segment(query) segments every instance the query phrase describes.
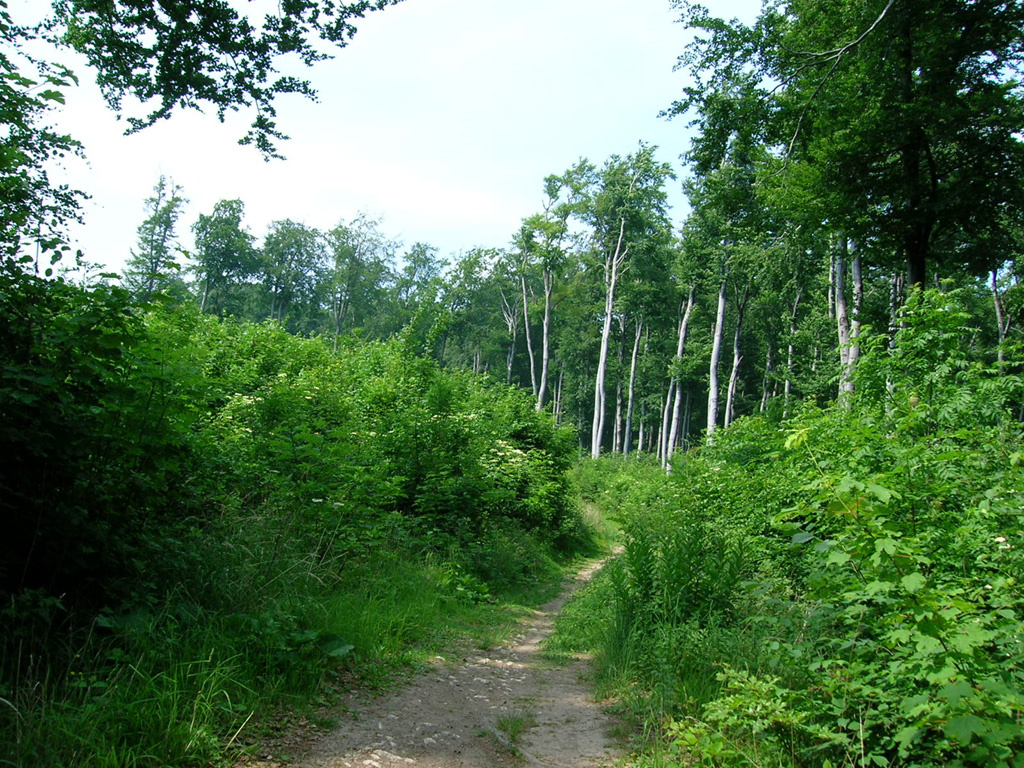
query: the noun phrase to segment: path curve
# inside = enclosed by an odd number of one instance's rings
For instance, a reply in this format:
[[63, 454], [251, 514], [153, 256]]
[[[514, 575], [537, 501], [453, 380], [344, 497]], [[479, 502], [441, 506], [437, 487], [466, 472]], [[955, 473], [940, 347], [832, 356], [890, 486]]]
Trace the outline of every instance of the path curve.
[[[555, 664], [542, 658], [540, 643], [553, 632], [554, 619], [573, 591], [589, 580], [605, 561], [597, 561], [580, 571], [554, 600], [546, 603], [521, 622], [520, 633], [507, 645], [455, 659], [435, 657], [427, 671], [396, 692], [373, 698], [361, 697], [349, 703], [349, 712], [335, 729], [318, 742], [296, 768], [510, 768], [526, 764], [544, 768], [610, 768], [620, 753], [608, 732], [615, 723], [592, 698], [588, 684], [589, 662], [581, 657], [568, 664]], [[516, 738], [510, 735], [516, 724], [528, 724]]]

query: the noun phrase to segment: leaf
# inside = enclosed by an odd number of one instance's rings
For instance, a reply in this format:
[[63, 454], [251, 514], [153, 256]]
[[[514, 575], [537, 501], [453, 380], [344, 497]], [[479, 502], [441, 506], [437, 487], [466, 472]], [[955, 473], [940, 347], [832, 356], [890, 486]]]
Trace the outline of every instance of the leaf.
[[955, 717], [948, 722], [944, 728], [944, 732], [947, 737], [954, 739], [963, 745], [968, 745], [974, 736], [984, 733], [986, 730], [985, 722], [980, 718], [972, 714], [968, 714]]
[[56, 102], [60, 104], [65, 104], [65, 97], [61, 92], [52, 89], [48, 89], [39, 93], [39, 97], [42, 99]]
[[790, 432], [785, 441], [785, 450], [794, 450], [798, 449], [806, 444], [808, 439], [809, 428], [805, 428]]
[[907, 748], [912, 742], [916, 740], [922, 729], [916, 726], [909, 726], [902, 729], [895, 735], [894, 740], [904, 748]]
[[851, 560], [851, 555], [842, 550], [834, 549], [830, 552], [825, 564], [843, 565]]
[[335, 634], [327, 633], [320, 636], [318, 640], [318, 646], [325, 655], [334, 658], [340, 658], [349, 654], [355, 647], [348, 643], [339, 636]]
[[794, 544], [803, 544], [809, 542], [815, 538], [814, 534], [806, 531], [802, 531], [792, 536], [791, 541]]
[[901, 584], [909, 593], [914, 594], [921, 590], [926, 584], [926, 578], [919, 572], [914, 572], [902, 577]]

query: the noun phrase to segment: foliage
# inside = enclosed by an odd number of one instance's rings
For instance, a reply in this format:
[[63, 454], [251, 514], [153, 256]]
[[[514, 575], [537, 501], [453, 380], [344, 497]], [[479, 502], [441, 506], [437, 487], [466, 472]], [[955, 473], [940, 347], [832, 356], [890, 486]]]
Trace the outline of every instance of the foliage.
[[182, 196], [183, 189], [162, 175], [153, 190], [153, 196], [147, 199], [145, 204], [148, 215], [138, 229], [137, 250], [133, 251], [127, 263], [121, 281], [137, 301], [148, 301], [158, 293], [177, 292], [179, 300], [186, 293], [184, 286], [176, 274], [180, 269], [177, 259], [178, 246], [176, 228], [182, 206], [188, 202]]
[[[661, 733], [662, 765], [1016, 765], [1022, 750], [1020, 722], [1024, 714], [1024, 658], [1019, 641], [1024, 615], [1019, 580], [1020, 509], [1024, 503], [1020, 456], [1021, 425], [1012, 417], [1024, 393], [1021, 380], [982, 360], [965, 341], [965, 292], [916, 292], [907, 304], [893, 349], [882, 343], [868, 344], [852, 405], [825, 409], [806, 406], [782, 428], [747, 418], [723, 433], [715, 445], [688, 453], [667, 479], [624, 464], [592, 496], [624, 505], [629, 536], [622, 566], [602, 589], [615, 606], [604, 634], [588, 631], [606, 661], [606, 685], [630, 691], [638, 680], [649, 694], [627, 696], [634, 711], [669, 724]], [[724, 555], [731, 544], [743, 553], [739, 565]]]
[[48, 111], [64, 102], [63, 90], [78, 82], [72, 72], [65, 67], [48, 63], [25, 53], [24, 44], [36, 36], [34, 31], [15, 25], [8, 11], [8, 3], [4, 0], [0, 4], [0, 123], [4, 128], [0, 144], [0, 198], [3, 202], [3, 211], [0, 217], [0, 250], [5, 260], [18, 258], [23, 245], [33, 244], [56, 260], [66, 248], [62, 247], [61, 224], [78, 217], [81, 194], [63, 185], [51, 183], [49, 175], [55, 162], [68, 155], [80, 153], [80, 144], [70, 136], [53, 131], [43, 124]]
[[125, 94], [145, 103], [155, 99], [158, 103], [148, 114], [127, 118], [133, 132], [169, 117], [176, 109], [213, 106], [221, 120], [229, 112], [251, 107], [257, 113], [250, 130], [240, 143], [253, 144], [266, 156], [276, 156], [275, 142], [287, 138], [277, 129], [274, 101], [279, 94], [299, 94], [313, 99], [317, 95], [306, 80], [278, 73], [278, 57], [291, 56], [307, 66], [329, 57], [315, 45], [319, 39], [343, 48], [356, 32], [355, 21], [371, 11], [395, 4], [399, 0], [362, 0], [352, 3], [319, 2], [312, 0], [286, 3], [264, 17], [260, 28], [225, 0], [187, 0], [170, 6], [138, 0], [97, 3], [89, 0], [55, 0], [52, 27], [60, 41], [85, 55], [110, 106], [120, 111]]
[[88, 289], [10, 269], [0, 284], [0, 411], [5, 462], [0, 477], [7, 526], [0, 551], [0, 700], [0, 759], [22, 764], [207, 765], [256, 712], [286, 693], [306, 695], [336, 678], [339, 664], [356, 673], [400, 660], [410, 646], [430, 644], [444, 631], [445, 617], [486, 613], [497, 596], [537, 584], [559, 570], [555, 561], [587, 543], [588, 535], [570, 498], [566, 472], [574, 455], [571, 436], [534, 408], [532, 397], [466, 373], [448, 372], [411, 352], [404, 342], [331, 344], [289, 335], [278, 323], [236, 323], [163, 301], [141, 308], [120, 288], [100, 286]]

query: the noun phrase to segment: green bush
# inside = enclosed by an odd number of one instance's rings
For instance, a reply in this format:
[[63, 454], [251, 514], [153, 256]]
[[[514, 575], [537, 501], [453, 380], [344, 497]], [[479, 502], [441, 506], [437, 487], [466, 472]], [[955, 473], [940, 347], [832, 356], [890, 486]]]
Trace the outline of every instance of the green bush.
[[672, 477], [655, 477], [648, 468], [620, 466], [603, 478], [588, 469], [592, 499], [624, 506], [628, 545], [611, 585], [615, 609], [602, 636], [603, 651], [625, 691], [639, 683], [649, 696], [629, 699], [661, 735], [659, 765], [844, 766], [1024, 766], [1024, 600], [1020, 580], [1024, 484], [1020, 423], [1012, 416], [1022, 396], [1022, 380], [973, 353], [958, 293], [924, 292], [910, 298], [892, 349], [880, 340], [866, 340], [851, 401], [823, 410], [809, 404], [780, 429], [762, 419], [745, 419], [716, 436], [715, 445], [692, 451], [675, 462]]

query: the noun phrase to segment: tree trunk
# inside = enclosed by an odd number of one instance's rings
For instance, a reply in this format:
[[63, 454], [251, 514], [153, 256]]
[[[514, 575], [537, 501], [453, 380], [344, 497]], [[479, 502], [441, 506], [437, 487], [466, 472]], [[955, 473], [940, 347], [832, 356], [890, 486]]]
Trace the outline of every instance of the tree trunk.
[[1005, 374], [1005, 353], [1004, 346], [1006, 337], [1010, 323], [1009, 317], [1005, 310], [1003, 299], [998, 287], [997, 270], [993, 269], [991, 272], [991, 286], [997, 323], [997, 336], [998, 342], [997, 355], [997, 359], [1000, 375]]
[[513, 370], [516, 344], [518, 332], [518, 309], [514, 305], [515, 302], [510, 302], [502, 289], [500, 293], [502, 302], [502, 313], [505, 320], [509, 335], [510, 341], [506, 357], [506, 383], [511, 385]]
[[642, 403], [638, 434], [637, 449], [637, 453], [640, 454], [644, 452], [645, 448], [645, 433], [647, 417], [646, 407], [646, 403]]
[[[660, 416], [662, 421], [660, 430], [658, 432], [657, 454], [663, 468], [667, 469], [669, 451], [668, 444], [670, 408], [661, 408]], [[673, 399], [677, 384], [674, 379], [670, 379], [667, 392], [665, 398], [665, 403], [671, 403]]]
[[547, 395], [549, 371], [550, 339], [550, 328], [552, 307], [553, 279], [550, 269], [545, 267], [543, 271], [544, 293], [544, 309], [542, 325], [542, 351], [540, 380], [537, 393], [536, 410], [539, 411], [543, 409]]
[[727, 280], [723, 274], [719, 292], [716, 320], [713, 332], [713, 344], [709, 368], [708, 406], [706, 439], [708, 445], [712, 444], [713, 436], [717, 423], [719, 395], [719, 370], [723, 341], [726, 304]]
[[622, 424], [623, 396], [623, 380], [622, 376], [623, 368], [625, 333], [625, 320], [620, 317], [619, 322], [620, 327], [619, 342], [617, 353], [617, 364], [615, 410], [613, 433], [613, 453], [620, 453], [623, 445]]
[[532, 391], [535, 398], [538, 396], [538, 386], [530, 325], [528, 313], [528, 300], [525, 274], [521, 274], [520, 278], [523, 302], [522, 308], [524, 323], [524, 333], [528, 352]]
[[771, 343], [769, 343], [767, 349], [763, 379], [762, 386], [762, 396], [759, 408], [760, 413], [766, 412], [770, 394], [770, 385], [773, 369], [773, 348]]
[[793, 303], [791, 313], [790, 334], [787, 351], [787, 375], [784, 387], [784, 417], [788, 417], [790, 400], [792, 392], [792, 381], [794, 376], [795, 366], [795, 339], [798, 328], [797, 323], [798, 309], [802, 296], [802, 287], [798, 286], [796, 292]]
[[861, 334], [864, 288], [859, 249], [851, 241], [851, 274], [853, 282], [853, 304], [850, 321], [850, 345], [848, 357], [849, 374], [847, 384], [848, 391], [853, 393], [854, 387], [853, 374], [860, 356], [860, 350], [859, 341]]
[[562, 414], [562, 400], [564, 379], [565, 367], [564, 363], [559, 362], [559, 376], [556, 384], [554, 404], [554, 413], [556, 424], [561, 424]]
[[[694, 304], [695, 288], [691, 285], [685, 304], [680, 306], [677, 340], [677, 346], [675, 359], [678, 367], [684, 357], [688, 327]], [[671, 455], [677, 444], [682, 393], [679, 381], [678, 374], [674, 373], [672, 379], [675, 392], [670, 431], [668, 433], [667, 447], [663, 464], [663, 468], [667, 469]]]
[[628, 456], [631, 449], [632, 427], [634, 408], [634, 402], [638, 355], [643, 328], [643, 320], [638, 318], [636, 326], [635, 336], [631, 359], [630, 371], [628, 387], [627, 408], [624, 435], [623, 455]]
[[688, 444], [688, 438], [690, 427], [692, 412], [693, 388], [691, 386], [687, 388], [683, 424], [681, 434], [680, 444], [685, 448]]
[[848, 399], [851, 370], [850, 365], [850, 347], [851, 333], [845, 283], [846, 277], [846, 260], [848, 245], [848, 241], [845, 235], [840, 235], [839, 243], [836, 252], [834, 271], [836, 312], [836, 316], [840, 361], [840, 372], [838, 390], [838, 401], [848, 407]]
[[746, 305], [750, 294], [750, 286], [749, 281], [744, 289], [743, 294], [737, 305], [737, 317], [734, 335], [733, 353], [733, 361], [727, 395], [727, 400], [724, 418], [724, 426], [728, 427], [733, 422], [735, 414], [735, 403], [738, 386], [738, 378], [740, 366], [743, 358], [741, 352], [740, 344]]
[[605, 381], [609, 345], [614, 305], [614, 293], [618, 277], [618, 272], [629, 248], [623, 248], [625, 227], [625, 217], [620, 222], [620, 232], [615, 250], [605, 260], [605, 281], [606, 285], [605, 310], [597, 373], [595, 379], [595, 391], [591, 451], [592, 458], [599, 458], [604, 430], [606, 398]]

